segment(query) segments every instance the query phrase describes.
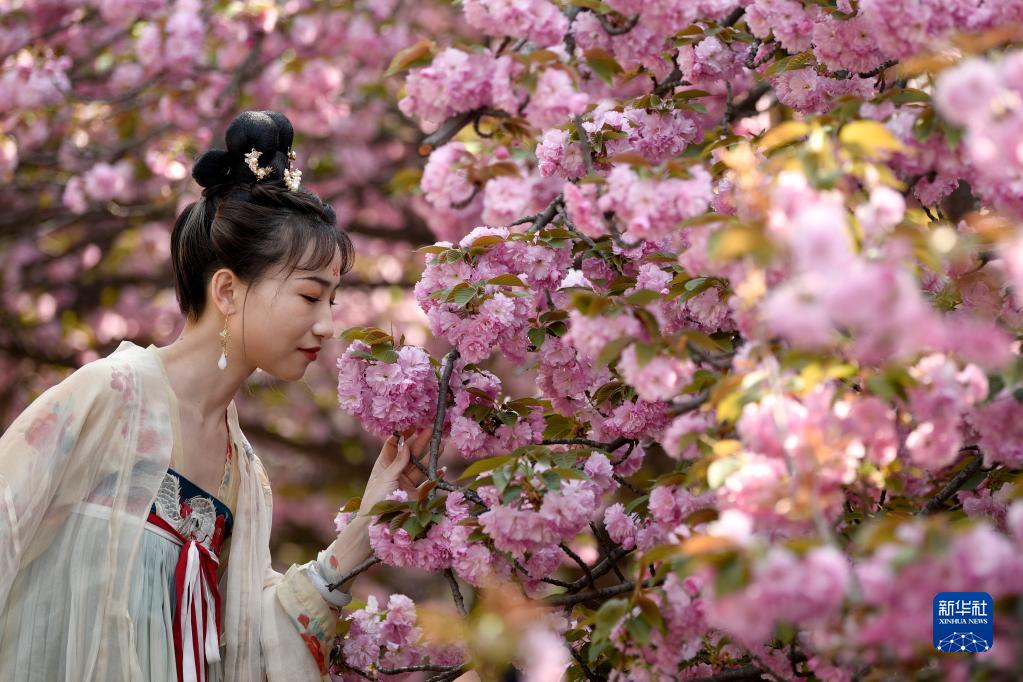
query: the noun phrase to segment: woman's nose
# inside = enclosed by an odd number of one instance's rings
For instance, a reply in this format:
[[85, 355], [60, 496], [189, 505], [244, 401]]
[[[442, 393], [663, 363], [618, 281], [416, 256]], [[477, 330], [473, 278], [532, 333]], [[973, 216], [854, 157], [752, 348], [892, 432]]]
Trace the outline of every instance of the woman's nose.
[[334, 334], [334, 326], [333, 311], [330, 305], [327, 304], [314, 325], [313, 329], [313, 333], [320, 338], [332, 337]]

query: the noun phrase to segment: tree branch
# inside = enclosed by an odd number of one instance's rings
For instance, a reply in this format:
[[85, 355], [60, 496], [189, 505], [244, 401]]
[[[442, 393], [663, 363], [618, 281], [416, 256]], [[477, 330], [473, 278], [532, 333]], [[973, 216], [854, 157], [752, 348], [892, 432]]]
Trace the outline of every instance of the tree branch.
[[735, 669], [697, 678], [691, 679], [690, 682], [735, 682], [758, 681], [762, 679], [763, 670], [755, 666], [747, 666]]
[[612, 478], [622, 486], [626, 488], [638, 496], [641, 496], [646, 493], [619, 474], [613, 472]]
[[453, 598], [459, 611], [463, 615], [467, 615], [467, 610], [456, 578], [452, 569], [450, 568], [445, 569], [444, 574], [449, 584]]
[[611, 586], [574, 594], [561, 594], [548, 597], [544, 600], [548, 605], [555, 606], [572, 606], [593, 599], [616, 596], [631, 591], [636, 587], [634, 581], [626, 581], [626, 582]]
[[669, 93], [677, 86], [681, 84], [683, 74], [676, 64], [666, 78], [654, 87], [653, 93], [659, 97], [663, 97]]
[[563, 194], [558, 194], [544, 210], [534, 216], [528, 216], [524, 219], [517, 221], [513, 225], [527, 222], [527, 218], [533, 218], [533, 223], [530, 228], [525, 232], [528, 234], [533, 234], [541, 229], [552, 221], [563, 201]]
[[429, 678], [427, 682], [448, 682], [458, 677], [468, 669], [468, 664], [463, 664], [451, 669], [451, 670]]
[[327, 585], [329, 591], [333, 591], [340, 588], [343, 584], [382, 561], [374, 556], [367, 559], [361, 563], [349, 572], [345, 574], [337, 581]]
[[454, 666], [445, 666], [430, 664], [423, 664], [419, 665], [413, 665], [394, 668], [377, 668], [379, 673], [389, 675], [395, 675], [412, 672], [430, 671], [435, 672], [450, 672], [462, 668], [465, 664]]
[[717, 355], [713, 355], [700, 348], [691, 342], [688, 342], [687, 348], [691, 354], [695, 356], [698, 360], [719, 370], [731, 369], [731, 359], [734, 355], [734, 352]]
[[576, 115], [574, 121], [582, 150], [582, 154], [587, 175], [594, 175], [594, 170], [593, 152], [588, 133], [583, 125], [583, 121], [580, 115]]
[[744, 14], [746, 8], [740, 5], [733, 9], [733, 11], [725, 18], [721, 24], [721, 26], [726, 27], [733, 26]]
[[428, 474], [431, 480], [437, 480], [437, 464], [439, 457], [444, 422], [447, 406], [448, 388], [454, 364], [459, 355], [457, 349], [452, 348], [445, 356], [442, 362], [442, 368], [438, 398], [433, 431], [429, 446], [429, 452], [430, 456]]
[[594, 577], [587, 563], [562, 541], [559, 546], [567, 555], [575, 561], [584, 572], [587, 580], [591, 588], [595, 589]]
[[690, 398], [679, 402], [674, 403], [669, 407], [668, 414], [672, 416], [678, 416], [695, 410], [704, 404], [709, 397], [709, 390], [703, 390]]
[[633, 15], [629, 17], [625, 17], [625, 22], [620, 26], [616, 26], [611, 23], [606, 15], [594, 12], [599, 22], [606, 33], [613, 36], [622, 35], [631, 31], [636, 25], [639, 19], [639, 14]]
[[486, 115], [502, 117], [507, 115], [505, 112], [485, 107], [475, 109], [460, 113], [444, 121], [438, 129], [426, 137], [422, 142], [420, 148], [420, 154], [424, 156], [428, 154], [434, 149], [441, 146], [451, 140], [462, 128], [471, 123], [478, 120], [481, 116]]
[[[944, 503], [956, 493], [968, 479], [980, 470], [983, 462], [983, 456], [978, 452], [925, 506], [917, 513], [923, 515], [929, 515], [942, 510]], [[976, 446], [964, 448], [959, 452], [977, 452]]]
[[546, 445], [580, 445], [612, 454], [619, 448], [635, 441], [631, 439], [623, 437], [619, 437], [614, 441], [607, 443], [580, 438], [555, 438], [542, 440], [541, 444]]
[[[600, 560], [591, 570], [595, 579], [605, 575], [617, 566], [618, 561], [634, 551], [633, 549], [625, 549], [620, 546], [615, 549], [607, 556]], [[577, 592], [585, 586], [586, 582], [585, 578], [581, 578], [574, 582], [567, 589], [571, 592]]]

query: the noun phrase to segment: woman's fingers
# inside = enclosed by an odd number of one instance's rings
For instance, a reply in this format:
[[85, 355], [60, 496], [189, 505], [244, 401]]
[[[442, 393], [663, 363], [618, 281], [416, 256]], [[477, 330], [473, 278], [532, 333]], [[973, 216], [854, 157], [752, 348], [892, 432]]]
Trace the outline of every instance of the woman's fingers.
[[416, 453], [416, 458], [421, 461], [427, 454], [429, 450], [428, 446], [432, 433], [432, 429], [422, 429], [415, 434], [411, 442], [413, 452]]
[[400, 471], [404, 470], [408, 466], [410, 459], [410, 451], [408, 441], [402, 439], [400, 443], [398, 443], [395, 455], [393, 457], [390, 466], [393, 466]]

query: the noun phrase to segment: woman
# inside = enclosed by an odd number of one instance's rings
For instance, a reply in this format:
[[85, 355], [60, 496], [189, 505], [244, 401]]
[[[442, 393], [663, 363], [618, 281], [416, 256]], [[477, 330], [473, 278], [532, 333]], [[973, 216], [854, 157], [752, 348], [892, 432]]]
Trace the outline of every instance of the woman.
[[233, 396], [256, 367], [286, 381], [299, 379], [333, 329], [331, 311], [336, 287], [354, 257], [350, 240], [336, 228], [334, 210], [300, 186], [301, 173], [294, 164], [292, 124], [278, 112], [244, 112], [226, 130], [227, 151], [210, 150], [197, 161], [192, 175], [204, 189], [202, 198], [184, 209], [173, 228], [171, 250], [177, 295], [187, 322], [179, 338], [167, 347], [141, 347], [125, 340], [112, 355], [87, 364], [38, 398], [0, 438], [0, 680], [304, 680], [324, 676], [340, 609], [350, 601], [347, 584], [333, 590], [328, 587], [370, 556], [365, 512], [399, 486], [412, 491], [422, 479], [410, 456], [422, 457], [430, 433], [422, 430], [409, 442], [388, 438], [372, 470], [358, 515], [316, 559], [278, 574], [270, 565], [271, 494], [266, 472], [239, 428]]

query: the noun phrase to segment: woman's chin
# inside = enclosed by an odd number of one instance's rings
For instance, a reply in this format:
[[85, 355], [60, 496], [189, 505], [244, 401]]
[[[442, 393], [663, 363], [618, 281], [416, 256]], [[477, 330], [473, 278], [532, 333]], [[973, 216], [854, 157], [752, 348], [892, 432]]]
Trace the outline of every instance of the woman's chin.
[[309, 362], [297, 364], [293, 363], [282, 363], [267, 367], [260, 368], [263, 372], [279, 380], [291, 382], [301, 380], [304, 376]]

